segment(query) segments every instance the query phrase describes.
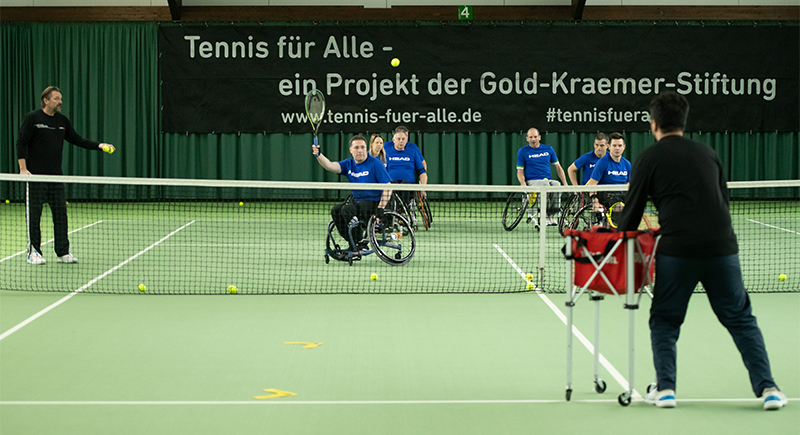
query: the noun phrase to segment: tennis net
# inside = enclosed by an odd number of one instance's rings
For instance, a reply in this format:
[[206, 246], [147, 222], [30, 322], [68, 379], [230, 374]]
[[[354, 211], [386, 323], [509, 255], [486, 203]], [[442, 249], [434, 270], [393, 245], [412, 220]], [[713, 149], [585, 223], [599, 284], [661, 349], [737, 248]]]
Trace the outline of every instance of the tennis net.
[[[490, 293], [535, 291], [564, 292], [562, 241], [557, 225], [549, 226], [537, 209], [558, 198], [562, 208], [585, 187], [453, 186], [428, 186], [425, 200], [419, 197], [405, 210], [397, 210], [402, 219], [388, 215], [372, 229], [376, 237], [360, 246], [360, 255], [347, 254], [350, 245], [334, 229], [329, 232], [331, 208], [350, 196], [353, 184], [199, 180], [139, 179], [104, 177], [58, 177], [0, 174], [0, 290], [152, 294], [227, 294], [235, 285], [237, 294], [378, 293]], [[800, 284], [800, 182], [731, 183], [731, 213], [739, 241], [745, 284], [751, 292], [799, 292]], [[45, 264], [28, 264], [28, 229], [25, 199], [49, 194], [59, 204], [58, 190], [47, 190], [62, 184], [68, 223], [69, 250], [79, 262], [61, 265], [55, 255], [53, 208], [44, 205], [41, 217], [41, 251]], [[355, 228], [357, 245], [371, 230]], [[414, 185], [391, 185], [395, 192], [415, 190]], [[657, 213], [648, 206], [653, 226], [657, 226]], [[600, 186], [592, 190], [611, 190]]]

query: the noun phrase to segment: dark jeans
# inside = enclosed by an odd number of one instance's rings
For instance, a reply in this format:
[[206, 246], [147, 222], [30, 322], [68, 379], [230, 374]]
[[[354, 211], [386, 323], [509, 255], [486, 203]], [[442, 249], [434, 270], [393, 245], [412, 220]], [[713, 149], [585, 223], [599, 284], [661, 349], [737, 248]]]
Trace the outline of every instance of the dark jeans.
[[26, 212], [28, 235], [28, 253], [33, 249], [41, 253], [41, 238], [40, 221], [44, 203], [49, 204], [51, 211], [54, 228], [55, 252], [58, 257], [69, 254], [68, 224], [64, 184], [58, 183], [28, 182], [27, 186], [26, 199]]
[[654, 362], [657, 376], [658, 389], [676, 389], [676, 345], [690, 298], [697, 283], [702, 283], [712, 308], [718, 319], [731, 335], [749, 373], [751, 385], [756, 396], [760, 396], [763, 388], [775, 387], [762, 334], [752, 313], [749, 296], [744, 287], [738, 254], [718, 257], [674, 257], [656, 254], [656, 280], [649, 321]]
[[[349, 242], [351, 242], [348, 232], [348, 227], [350, 222], [354, 217], [363, 222], [361, 230], [362, 232], [368, 220], [374, 213], [379, 203], [378, 201], [363, 200], [359, 201], [351, 199], [343, 203], [335, 205], [331, 210], [331, 215], [335, 225], [340, 235]], [[355, 243], [359, 242], [363, 236], [360, 232], [354, 232]], [[351, 244], [351, 250], [357, 248]]]

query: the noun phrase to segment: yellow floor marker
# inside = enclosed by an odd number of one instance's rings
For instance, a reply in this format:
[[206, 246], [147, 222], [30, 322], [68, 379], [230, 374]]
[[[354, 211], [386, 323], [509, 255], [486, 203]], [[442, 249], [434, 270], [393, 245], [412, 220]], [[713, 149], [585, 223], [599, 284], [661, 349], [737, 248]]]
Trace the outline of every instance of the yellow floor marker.
[[286, 342], [283, 344], [300, 344], [304, 345], [303, 349], [312, 349], [322, 345], [322, 343], [302, 342]]
[[283, 397], [295, 396], [298, 394], [294, 393], [270, 388], [268, 389], [264, 389], [263, 391], [274, 394], [269, 395], [259, 396], [255, 396], [252, 398], [261, 400], [262, 399], [269, 399]]

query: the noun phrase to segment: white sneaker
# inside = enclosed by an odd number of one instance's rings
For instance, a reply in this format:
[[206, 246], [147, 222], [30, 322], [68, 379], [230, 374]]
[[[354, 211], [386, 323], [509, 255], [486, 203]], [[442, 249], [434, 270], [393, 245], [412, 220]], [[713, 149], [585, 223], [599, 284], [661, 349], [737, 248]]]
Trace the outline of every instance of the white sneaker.
[[661, 390], [652, 389], [645, 397], [646, 403], [652, 404], [660, 408], [672, 408], [676, 407], [675, 391], [671, 389]]
[[775, 410], [779, 409], [788, 404], [788, 401], [785, 395], [776, 388], [774, 387], [772, 388], [764, 389], [761, 397], [763, 398], [764, 402], [763, 408], [766, 410]]
[[32, 248], [32, 252], [28, 254], [27, 261], [30, 264], [44, 264], [47, 262], [46, 261], [39, 252]]
[[57, 262], [60, 263], [76, 263], [79, 261], [70, 253], [67, 254], [62, 256], [57, 257]]

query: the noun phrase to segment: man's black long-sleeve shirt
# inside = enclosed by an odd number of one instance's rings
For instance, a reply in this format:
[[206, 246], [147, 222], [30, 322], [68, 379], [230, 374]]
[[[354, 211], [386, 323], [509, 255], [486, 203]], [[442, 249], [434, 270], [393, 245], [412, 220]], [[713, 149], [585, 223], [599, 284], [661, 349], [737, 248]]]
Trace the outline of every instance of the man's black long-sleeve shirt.
[[649, 194], [657, 210], [662, 238], [657, 251], [662, 254], [679, 257], [704, 257], [732, 255], [738, 253], [738, 245], [731, 221], [729, 207], [729, 195], [722, 165], [715, 151], [707, 145], [689, 140], [677, 135], [664, 137], [641, 153], [633, 166], [630, 188], [625, 201], [625, 210], [619, 225], [620, 230], [637, 230]]
[[63, 144], [64, 140], [83, 148], [98, 150], [99, 143], [87, 140], [76, 133], [67, 117], [57, 111], [52, 117], [40, 109], [27, 114], [20, 129], [17, 145], [18, 159], [25, 159], [27, 168], [32, 174], [49, 175], [62, 175], [62, 164]]

